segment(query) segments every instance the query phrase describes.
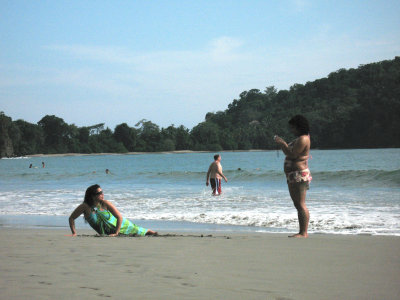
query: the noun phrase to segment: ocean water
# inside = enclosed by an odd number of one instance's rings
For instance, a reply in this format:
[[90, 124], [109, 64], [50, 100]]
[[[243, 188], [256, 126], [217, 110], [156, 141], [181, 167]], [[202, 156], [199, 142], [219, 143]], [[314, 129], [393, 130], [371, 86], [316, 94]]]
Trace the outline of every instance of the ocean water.
[[[276, 151], [258, 151], [254, 152], [221, 152], [223, 171], [228, 178], [228, 183], [222, 183], [223, 194], [218, 197], [211, 196], [211, 188], [205, 186], [206, 172], [213, 159], [213, 153], [68, 156], [60, 157], [32, 157], [0, 160], [0, 226], [41, 226], [68, 227], [67, 216], [82, 202], [86, 188], [96, 183], [102, 186], [106, 199], [112, 201], [124, 216], [133, 220], [138, 224], [165, 232], [176, 227], [183, 231], [193, 229], [265, 232], [296, 232], [298, 228], [297, 214], [288, 193], [285, 177], [282, 170], [284, 155]], [[376, 149], [358, 150], [312, 150], [309, 164], [313, 178], [306, 200], [311, 215], [309, 233], [400, 235], [400, 149]], [[77, 226], [86, 226], [81, 219]], [[111, 174], [106, 174], [105, 169], [110, 169]], [[46, 167], [42, 169], [42, 160]]]

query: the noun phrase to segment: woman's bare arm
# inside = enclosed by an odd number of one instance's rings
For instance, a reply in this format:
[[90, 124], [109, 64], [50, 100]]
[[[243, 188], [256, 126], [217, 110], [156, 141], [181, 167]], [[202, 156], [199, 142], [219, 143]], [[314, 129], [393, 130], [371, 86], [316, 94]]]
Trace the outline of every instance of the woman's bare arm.
[[83, 212], [84, 214], [85, 209], [87, 208], [87, 204], [83, 203], [82, 203], [73, 211], [69, 218], [69, 223], [72, 234], [72, 236], [76, 236], [75, 222], [74, 222], [76, 218], [78, 218]]
[[121, 227], [123, 218], [121, 214], [115, 206], [110, 202], [106, 200], [104, 200], [104, 205], [105, 203], [106, 207], [113, 215], [117, 220], [117, 229], [115, 233], [113, 234], [108, 235], [110, 236], [116, 236], [119, 234]]
[[290, 148], [286, 142], [281, 138], [277, 136], [275, 138], [276, 143], [280, 145], [281, 148], [285, 155], [289, 157], [294, 159], [299, 158], [307, 145], [307, 141], [305, 136], [300, 136], [294, 143], [292, 148]]

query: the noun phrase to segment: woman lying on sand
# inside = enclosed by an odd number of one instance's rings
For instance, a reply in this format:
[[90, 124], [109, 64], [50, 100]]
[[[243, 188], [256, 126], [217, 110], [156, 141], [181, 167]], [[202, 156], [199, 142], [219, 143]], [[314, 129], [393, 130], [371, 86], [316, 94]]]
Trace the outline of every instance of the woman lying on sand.
[[96, 232], [102, 235], [115, 236], [120, 234], [129, 235], [137, 235], [141, 236], [150, 235], [157, 235], [157, 232], [137, 226], [127, 219], [123, 218], [122, 216], [115, 206], [110, 202], [104, 199], [104, 195], [100, 186], [96, 184], [87, 188], [85, 195], [84, 202], [81, 204], [74, 210], [69, 218], [69, 222], [72, 233], [72, 236], [76, 236], [75, 223], [75, 219], [79, 217], [83, 213], [85, 219]]

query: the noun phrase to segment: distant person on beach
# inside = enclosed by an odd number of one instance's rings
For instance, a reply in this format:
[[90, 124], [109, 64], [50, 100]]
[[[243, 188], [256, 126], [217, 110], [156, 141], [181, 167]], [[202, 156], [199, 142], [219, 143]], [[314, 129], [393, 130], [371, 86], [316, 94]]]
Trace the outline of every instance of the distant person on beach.
[[109, 169], [106, 169], [105, 172], [106, 174], [110, 174], [110, 173]]
[[42, 168], [45, 168], [45, 164], [46, 163], [42, 162]]
[[216, 196], [217, 195], [221, 195], [222, 192], [221, 187], [221, 178], [222, 178], [227, 182], [228, 182], [227, 178], [225, 176], [222, 172], [222, 167], [220, 161], [221, 161], [221, 157], [219, 154], [215, 154], [217, 155], [214, 155], [214, 162], [211, 163], [208, 170], [206, 180], [206, 186], [208, 186], [210, 182], [211, 183], [212, 193], [212, 195]]
[[32, 168], [34, 166], [31, 164], [30, 163], [29, 168]]
[[74, 210], [69, 218], [69, 224], [72, 232], [72, 236], [76, 236], [75, 221], [81, 214], [84, 214], [84, 218], [95, 231], [101, 235], [116, 236], [120, 234], [125, 235], [136, 235], [140, 236], [153, 235], [157, 235], [158, 233], [154, 231], [137, 226], [127, 219], [123, 218], [117, 208], [110, 202], [104, 199], [103, 191], [99, 185], [95, 184], [87, 188], [83, 203], [81, 204]]
[[286, 156], [284, 163], [284, 171], [286, 175], [290, 196], [297, 210], [300, 230], [299, 233], [290, 237], [308, 237], [309, 211], [305, 202], [307, 191], [312, 178], [308, 165], [308, 161], [310, 149], [309, 122], [303, 115], [297, 115], [289, 120], [289, 125], [292, 133], [298, 137], [288, 144], [281, 138], [277, 136], [274, 137], [275, 142], [279, 145], [281, 149]]

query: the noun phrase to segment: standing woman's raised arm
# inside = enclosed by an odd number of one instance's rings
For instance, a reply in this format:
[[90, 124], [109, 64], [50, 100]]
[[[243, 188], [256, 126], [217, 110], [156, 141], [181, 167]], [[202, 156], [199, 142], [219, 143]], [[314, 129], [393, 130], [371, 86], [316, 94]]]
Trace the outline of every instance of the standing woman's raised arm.
[[299, 136], [294, 143], [292, 148], [290, 148], [288, 144], [280, 137], [279, 136], [275, 136], [274, 138], [275, 142], [279, 145], [286, 156], [293, 159], [298, 158], [301, 153], [303, 152], [307, 145], [307, 139], [309, 142], [309, 138], [304, 136]]

